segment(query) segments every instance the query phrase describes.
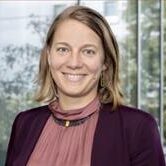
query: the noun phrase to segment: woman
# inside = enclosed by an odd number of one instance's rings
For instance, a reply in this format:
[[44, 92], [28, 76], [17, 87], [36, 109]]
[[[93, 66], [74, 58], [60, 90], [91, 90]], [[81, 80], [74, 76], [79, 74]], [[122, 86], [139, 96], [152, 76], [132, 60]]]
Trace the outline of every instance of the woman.
[[80, 6], [73, 6], [64, 10], [53, 22], [48, 32], [45, 44], [42, 52], [40, 61], [38, 82], [40, 86], [37, 96], [37, 101], [48, 101], [48, 105], [26, 111], [19, 114], [14, 121], [6, 159], [6, 166], [89, 166], [164, 166], [165, 163], [157, 125], [153, 117], [147, 113], [136, 109], [122, 105], [123, 97], [119, 84], [119, 54], [117, 42], [106, 20], [97, 12], [89, 8]]

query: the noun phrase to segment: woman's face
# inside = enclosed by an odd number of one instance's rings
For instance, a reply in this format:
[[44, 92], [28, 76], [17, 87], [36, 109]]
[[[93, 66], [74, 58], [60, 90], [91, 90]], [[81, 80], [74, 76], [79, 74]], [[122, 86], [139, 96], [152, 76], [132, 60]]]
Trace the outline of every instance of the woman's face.
[[48, 59], [52, 75], [57, 87], [58, 97], [77, 97], [81, 98], [83, 97], [89, 101], [89, 99], [93, 99], [97, 94], [98, 84], [101, 72], [106, 69], [105, 65], [103, 64], [104, 60], [104, 53], [101, 41], [97, 34], [88, 27], [82, 23], [75, 20], [69, 19], [62, 22], [58, 27], [54, 35], [53, 42], [52, 46], [49, 53]]

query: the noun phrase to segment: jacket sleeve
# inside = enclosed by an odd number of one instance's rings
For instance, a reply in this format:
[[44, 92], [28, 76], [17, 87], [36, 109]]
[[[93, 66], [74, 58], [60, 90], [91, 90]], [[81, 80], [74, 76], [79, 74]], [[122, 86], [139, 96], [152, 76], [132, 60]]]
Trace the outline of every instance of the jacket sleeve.
[[13, 160], [15, 153], [15, 149], [17, 148], [15, 142], [16, 142], [16, 138], [18, 133], [18, 126], [19, 126], [18, 124], [19, 118], [21, 114], [20, 112], [16, 117], [13, 123], [10, 137], [8, 146], [7, 153], [6, 157], [5, 166], [9, 166], [13, 165], [11, 164]]
[[131, 157], [131, 166], [166, 166], [163, 152], [159, 133], [157, 124], [153, 117], [149, 116], [146, 116], [140, 123], [137, 128], [134, 135], [132, 152]]

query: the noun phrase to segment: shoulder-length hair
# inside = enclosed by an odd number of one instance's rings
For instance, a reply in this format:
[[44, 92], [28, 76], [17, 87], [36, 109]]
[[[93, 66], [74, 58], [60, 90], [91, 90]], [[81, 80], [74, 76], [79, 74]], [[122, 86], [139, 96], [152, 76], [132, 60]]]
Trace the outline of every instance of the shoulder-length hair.
[[101, 103], [112, 103], [113, 109], [115, 109], [118, 105], [122, 105], [123, 97], [120, 87], [119, 74], [119, 50], [117, 42], [115, 37], [107, 21], [101, 14], [94, 10], [90, 8], [83, 6], [71, 6], [66, 9], [55, 18], [47, 34], [46, 40], [43, 48], [41, 54], [37, 82], [39, 86], [38, 91], [36, 95], [36, 100], [42, 102], [40, 101], [45, 101], [49, 102], [57, 98], [57, 88], [56, 84], [53, 79], [51, 74], [48, 62], [48, 51], [52, 46], [54, 34], [60, 23], [68, 19], [73, 19], [78, 21], [84, 24], [94, 31], [100, 38], [102, 42], [102, 44], [104, 51], [104, 63], [107, 68], [101, 75], [100, 81], [98, 87], [98, 93]]

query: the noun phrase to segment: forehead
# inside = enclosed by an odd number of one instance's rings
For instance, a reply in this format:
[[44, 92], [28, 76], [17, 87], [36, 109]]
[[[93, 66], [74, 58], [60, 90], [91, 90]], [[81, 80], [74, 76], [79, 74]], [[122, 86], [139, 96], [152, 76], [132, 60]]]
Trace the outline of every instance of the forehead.
[[53, 40], [55, 41], [59, 40], [63, 40], [76, 41], [76, 43], [83, 42], [87, 42], [87, 41], [91, 42], [95, 42], [96, 43], [101, 44], [101, 40], [99, 36], [89, 27], [83, 23], [79, 21], [72, 19], [68, 19], [63, 21], [58, 24], [54, 34]]

